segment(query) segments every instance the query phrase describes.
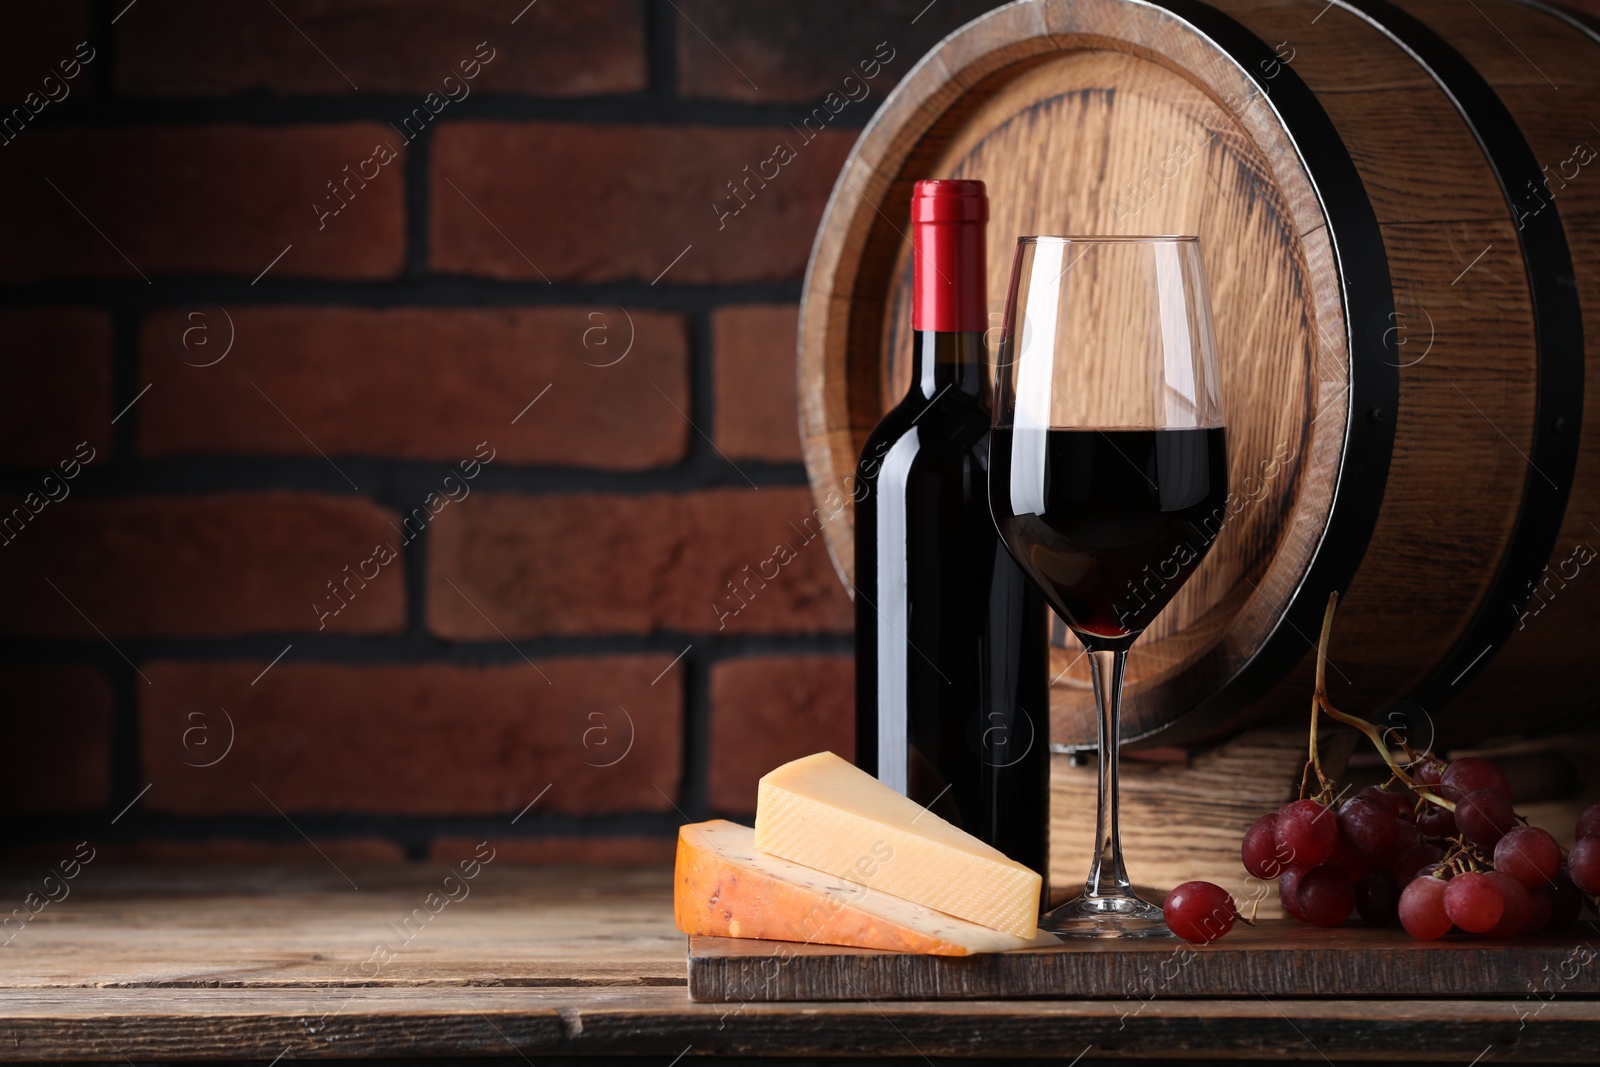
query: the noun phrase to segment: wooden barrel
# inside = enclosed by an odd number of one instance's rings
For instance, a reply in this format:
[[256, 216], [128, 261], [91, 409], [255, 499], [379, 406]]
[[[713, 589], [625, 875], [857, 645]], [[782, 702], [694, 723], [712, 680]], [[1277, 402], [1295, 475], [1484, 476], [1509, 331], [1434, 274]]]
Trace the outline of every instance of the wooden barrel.
[[[907, 203], [916, 178], [981, 178], [989, 184], [991, 321], [998, 323], [1018, 234], [1197, 233], [1210, 276], [1224, 380], [1232, 482], [1228, 521], [1203, 566], [1129, 656], [1125, 737], [1188, 744], [1286, 708], [1303, 715], [1311, 691], [1307, 664], [1329, 590], [1343, 593], [1328, 673], [1336, 702], [1370, 715], [1403, 713], [1416, 723], [1412, 742], [1443, 747], [1592, 721], [1600, 676], [1600, 419], [1583, 420], [1600, 398], [1600, 36], [1568, 14], [1515, 0], [1334, 0], [1325, 7], [1299, 0], [1019, 0], [965, 26], [922, 59], [866, 128], [838, 179], [815, 245], [804, 288], [799, 349], [801, 426], [810, 481], [820, 502], [840, 491], [870, 428], [907, 387], [909, 343]], [[1052, 742], [1069, 747], [1093, 743], [1094, 723], [1087, 666], [1065, 642], [1053, 651]], [[847, 579], [853, 553], [849, 523], [826, 525], [832, 555]]]

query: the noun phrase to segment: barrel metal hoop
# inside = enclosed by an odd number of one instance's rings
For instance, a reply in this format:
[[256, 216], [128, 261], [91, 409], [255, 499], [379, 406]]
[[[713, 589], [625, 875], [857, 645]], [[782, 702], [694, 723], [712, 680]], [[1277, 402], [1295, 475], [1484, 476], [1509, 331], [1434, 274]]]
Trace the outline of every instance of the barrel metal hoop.
[[1575, 9], [1570, 10], [1546, 3], [1541, 0], [1512, 0], [1524, 6], [1528, 7], [1567, 24], [1600, 44], [1600, 20], [1589, 14]]
[[1532, 194], [1545, 181], [1538, 159], [1506, 105], [1474, 66], [1431, 28], [1387, 0], [1335, 0], [1406, 50], [1447, 94], [1478, 141], [1516, 221], [1528, 276], [1536, 336], [1536, 399], [1532, 441], [1517, 520], [1491, 586], [1452, 650], [1407, 697], [1423, 710], [1437, 709], [1483, 671], [1508, 639], [1555, 550], [1571, 490], [1581, 438], [1585, 360], [1582, 315], [1571, 253], [1557, 206]]
[[1299, 586], [1276, 609], [1282, 613], [1275, 627], [1244, 668], [1192, 711], [1149, 737], [1176, 744], [1200, 738], [1243, 707], [1265, 695], [1305, 657], [1310, 647], [1307, 636], [1317, 633], [1330, 591], [1348, 588], [1366, 552], [1381, 511], [1395, 439], [1395, 420], [1399, 399], [1399, 364], [1393, 292], [1386, 250], [1376, 214], [1354, 162], [1337, 129], [1313, 91], [1274, 49], [1239, 21], [1200, 0], [1152, 0], [1185, 21], [1229, 55], [1253, 81], [1290, 136], [1321, 203], [1340, 279], [1350, 356], [1345, 441], [1327, 524]]

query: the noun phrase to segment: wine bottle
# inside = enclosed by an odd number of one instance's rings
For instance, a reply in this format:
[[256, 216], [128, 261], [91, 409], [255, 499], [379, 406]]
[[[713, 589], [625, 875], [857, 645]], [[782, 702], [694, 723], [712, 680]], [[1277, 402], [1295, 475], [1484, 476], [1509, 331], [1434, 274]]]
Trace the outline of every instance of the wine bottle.
[[1045, 601], [1003, 546], [989, 511], [987, 480], [990, 419], [985, 348], [985, 229], [989, 208], [982, 181], [917, 181], [912, 198], [914, 363], [910, 391], [870, 434], [858, 463], [855, 517], [857, 764], [940, 816], [1047, 876], [1048, 782], [1048, 634]]

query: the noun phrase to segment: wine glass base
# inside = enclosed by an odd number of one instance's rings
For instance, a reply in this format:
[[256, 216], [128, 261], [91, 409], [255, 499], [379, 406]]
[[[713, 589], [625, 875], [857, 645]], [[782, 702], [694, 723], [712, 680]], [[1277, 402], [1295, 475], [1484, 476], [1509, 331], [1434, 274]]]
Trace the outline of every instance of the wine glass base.
[[1099, 897], [1081, 896], [1054, 909], [1041, 918], [1040, 928], [1062, 937], [1108, 939], [1171, 936], [1160, 908], [1135, 896]]

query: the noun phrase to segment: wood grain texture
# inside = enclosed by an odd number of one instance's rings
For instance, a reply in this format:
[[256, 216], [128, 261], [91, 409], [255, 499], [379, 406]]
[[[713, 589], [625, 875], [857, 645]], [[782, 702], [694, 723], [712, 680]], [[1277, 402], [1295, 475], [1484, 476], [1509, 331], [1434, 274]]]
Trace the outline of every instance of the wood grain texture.
[[[991, 185], [990, 298], [997, 322], [1016, 232], [1198, 232], [1214, 290], [1234, 488], [1284, 440], [1296, 460], [1223, 536], [1199, 572], [1129, 655], [1124, 738], [1154, 737], [1227, 680], [1263, 669], [1253, 658], [1296, 598], [1315, 594], [1301, 582], [1325, 524], [1342, 453], [1350, 362], [1343, 311], [1347, 277], [1318, 197], [1346, 193], [1305, 168], [1287, 122], [1220, 46], [1160, 8], [1112, 0], [1039, 0], [1009, 5], [946, 39], [886, 102], [857, 144], [825, 217], [803, 296], [800, 373], [808, 469], [818, 492], [841, 481], [871, 425], [904, 388], [909, 264], [899, 218], [916, 177], [980, 177]], [[1214, 0], [1255, 35], [1314, 93], [1354, 164], [1389, 263], [1395, 319], [1348, 324], [1360, 334], [1398, 333], [1399, 410], [1355, 415], [1395, 423], [1395, 444], [1375, 532], [1342, 604], [1330, 673], [1349, 707], [1376, 710], [1427, 677], [1452, 654], [1476, 610], [1521, 610], [1487, 600], [1518, 521], [1534, 432], [1537, 356], [1532, 297], [1516, 218], [1470, 123], [1428, 70], [1372, 22], [1337, 3], [1310, 13], [1292, 0]], [[1600, 121], [1581, 105], [1600, 76], [1600, 45], [1556, 17], [1510, 1], [1401, 0], [1481, 72], [1508, 105], [1539, 158], [1559, 165], [1585, 137], [1600, 143]], [[1436, 723], [1442, 745], [1532, 729], [1571, 713], [1600, 693], [1600, 663], [1589, 654], [1600, 631], [1599, 588], [1568, 581], [1540, 639], [1518, 636]], [[1600, 179], [1593, 163], [1556, 196], [1573, 251], [1588, 340], [1586, 395], [1600, 411]], [[1600, 547], [1600, 431], [1582, 434], [1578, 468], [1551, 568], [1581, 545]], [[1094, 725], [1087, 673], [1073, 648], [1055, 650], [1052, 742], [1091, 745]], [[1306, 661], [1228, 724], [1298, 712], [1306, 686]], [[1200, 128], [1208, 133], [1192, 160], [1168, 177], [1161, 167]], [[848, 575], [851, 547], [848, 519], [828, 531], [836, 562]], [[1532, 689], [1546, 698], [1523, 704], [1508, 729], [1504, 705]], [[1381, 488], [1348, 483], [1341, 492], [1372, 497]]]
[[1494, 1062], [1589, 1063], [1600, 1034], [1600, 1002], [1558, 997], [1548, 1002], [1435, 999], [1409, 1001], [1261, 999], [818, 1003], [690, 1003], [683, 989], [363, 989], [337, 996], [300, 990], [44, 990], [7, 996], [0, 1025], [0, 1062], [229, 1060], [498, 1057], [541, 1064], [553, 1056], [644, 1055], [663, 1065], [677, 1056], [776, 1056], [885, 1057], [912, 1064], [931, 1056], [1054, 1059], [1144, 1058], [1157, 1061], [1290, 1059], [1314, 1062], [1397, 1061], [1464, 1065], [1491, 1048]]
[[[1515, 87], [1565, 92], [1575, 96], [1587, 93], [1591, 101], [1600, 87], [1600, 72], [1586, 48], [1576, 46], [1579, 42], [1568, 23], [1511, 0], [1473, 0], [1472, 5], [1462, 5], [1450, 0], [1398, 0], [1399, 5], [1445, 37], [1498, 91]], [[1590, 109], [1569, 103], [1573, 120]], [[1552, 3], [1548, 6], [1572, 8], [1571, 4]]]
[[[1266, 919], [1282, 916], [1276, 884], [1251, 877], [1241, 864], [1240, 845], [1246, 830], [1260, 817], [1294, 798], [1309, 744], [1305, 725], [1251, 727], [1225, 742], [1179, 762], [1153, 762], [1124, 758], [1120, 768], [1120, 827], [1125, 860], [1134, 883], [1164, 891], [1190, 880], [1205, 880], [1224, 887], [1247, 913], [1253, 904]], [[1050, 884], [1052, 899], [1064, 900], [1081, 890], [1094, 849], [1098, 764], [1092, 752], [1080, 766], [1064, 755], [1053, 756], [1051, 769]], [[1325, 773], [1338, 780], [1354, 743], [1353, 730], [1328, 735], [1319, 746]]]
[[[448, 867], [345, 867], [359, 891], [332, 869], [319, 867], [101, 868], [92, 863], [83, 869], [65, 900], [47, 906], [0, 950], [0, 998], [20, 989], [79, 986], [205, 988], [288, 986], [354, 987], [372, 985], [682, 985], [682, 938], [672, 923], [670, 869], [515, 868], [491, 863], [474, 879], [441, 888]], [[0, 881], [0, 900], [21, 902], [41, 876], [30, 872], [8, 872]], [[429, 892], [461, 894], [467, 894], [424, 920]], [[372, 962], [378, 945], [393, 952], [393, 960]]]
[[1055, 946], [965, 957], [938, 957], [827, 946], [706, 937], [690, 938], [688, 991], [693, 1000], [709, 1002], [1053, 998], [1310, 997], [1518, 997], [1540, 991], [1546, 974], [1573, 972], [1565, 991], [1576, 997], [1600, 996], [1600, 950], [1586, 945], [1588, 931], [1571, 931], [1498, 942], [1458, 934], [1435, 942], [1417, 942], [1397, 929], [1379, 930], [1351, 924], [1327, 930], [1287, 919], [1268, 919], [1253, 927], [1240, 926], [1209, 946], [1192, 946], [1173, 938], [1134, 939], [1123, 943], [1068, 939]]
[[[1496, 1060], [1583, 1061], [1600, 1039], [1600, 1002], [1574, 997], [1575, 987], [1501, 1001], [1437, 998], [1412, 1001], [1175, 998], [1146, 990], [1105, 1000], [818, 1003], [691, 1003], [686, 992], [685, 939], [671, 927], [671, 871], [661, 869], [515, 868], [490, 865], [471, 881], [470, 895], [445, 907], [374, 976], [348, 977], [379, 943], [397, 944], [392, 929], [442, 881], [446, 868], [415, 866], [346, 868], [358, 891], [330, 868], [112, 868], [96, 862], [83, 869], [67, 899], [49, 905], [0, 951], [0, 1062], [156, 1062], [485, 1056], [545, 1063], [550, 1057], [719, 1055], [918, 1056], [1074, 1058], [1095, 1056], [1380, 1059], [1467, 1063], [1492, 1043]], [[16, 899], [37, 886], [36, 870], [0, 872], [0, 899]]]
[[[1491, 585], [1516, 523], [1523, 482], [1531, 474], [1523, 457], [1531, 448], [1537, 346], [1526, 269], [1503, 194], [1468, 122], [1430, 76], [1423, 84], [1352, 92], [1415, 62], [1406, 51], [1353, 12], [1335, 6], [1314, 24], [1286, 24], [1287, 5], [1255, 4], [1235, 10], [1226, 0], [1218, 4], [1261, 35], [1292, 34], [1295, 71], [1317, 95], [1355, 162], [1383, 233], [1398, 320], [1408, 344], [1399, 352], [1400, 404], [1383, 508], [1360, 570], [1341, 598], [1340, 622], [1330, 652], [1342, 700], [1355, 707], [1376, 707], [1420, 681], [1448, 654]], [[1442, 474], [1468, 457], [1472, 471], [1470, 489]], [[1332, 39], [1362, 41], [1360, 56], [1324, 46]]]
[[[1559, 213], [1576, 269], [1574, 275], [1582, 307], [1587, 366], [1584, 385], [1584, 420], [1590, 429], [1600, 425], [1600, 157], [1578, 162], [1600, 149], [1600, 109], [1593, 106], [1600, 77], [1600, 41], [1574, 34], [1569, 25], [1547, 13], [1507, 0], [1476, 0], [1482, 11], [1465, 20], [1442, 17], [1449, 4], [1407, 2], [1406, 9], [1423, 18], [1486, 77], [1516, 120], [1545, 175], [1544, 188], [1512, 190], [1523, 211]], [[1549, 580], [1538, 590], [1496, 609], [1527, 614], [1490, 666], [1450, 708], [1441, 742], [1497, 736], [1504, 731], [1506, 709], [1521, 706], [1531, 693], [1557, 707], [1581, 708], [1600, 692], [1600, 661], [1591, 652], [1600, 645], [1600, 612], [1594, 608], [1593, 564], [1578, 563], [1600, 548], [1600, 433], [1581, 435], [1572, 493], [1548, 566]], [[1510, 40], [1483, 30], [1486, 17], [1500, 27]], [[1534, 73], [1530, 60], [1559, 83], [1559, 88]]]

